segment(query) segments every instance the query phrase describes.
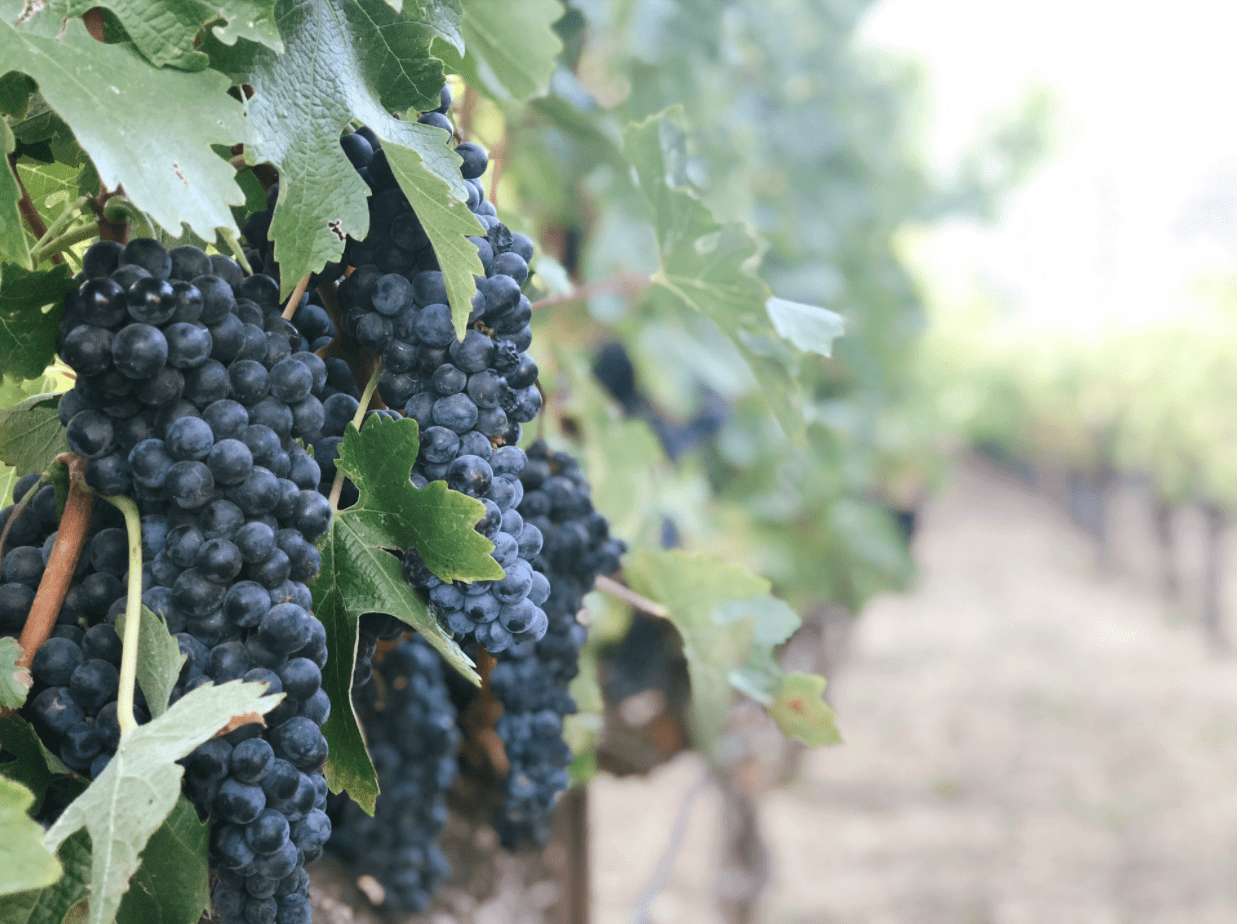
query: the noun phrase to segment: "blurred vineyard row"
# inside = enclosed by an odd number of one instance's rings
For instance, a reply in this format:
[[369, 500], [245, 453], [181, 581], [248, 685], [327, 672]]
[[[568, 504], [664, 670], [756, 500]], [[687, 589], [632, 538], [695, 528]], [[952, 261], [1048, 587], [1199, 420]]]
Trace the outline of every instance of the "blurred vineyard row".
[[1166, 504], [1211, 503], [1231, 512], [1237, 510], [1237, 394], [1237, 290], [1230, 281], [1214, 280], [1201, 285], [1196, 305], [1155, 324], [1083, 333], [1028, 329], [963, 312], [945, 313], [922, 345], [921, 374], [932, 389], [934, 413], [943, 429], [965, 442], [1025, 463], [1048, 462], [1087, 472], [1119, 474], [1146, 479]]

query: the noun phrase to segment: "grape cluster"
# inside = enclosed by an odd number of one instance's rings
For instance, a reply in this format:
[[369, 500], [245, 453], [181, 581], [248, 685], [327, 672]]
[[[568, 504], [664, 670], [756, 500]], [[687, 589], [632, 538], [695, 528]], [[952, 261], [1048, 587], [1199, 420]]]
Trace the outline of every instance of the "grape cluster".
[[446, 860], [435, 841], [448, 816], [444, 797], [457, 772], [456, 750], [459, 739], [455, 710], [447, 691], [444, 665], [438, 654], [416, 635], [387, 652], [377, 668], [381, 683], [365, 687], [356, 697], [381, 789], [374, 817], [369, 817], [352, 800], [341, 799], [337, 805], [338, 819], [329, 848], [360, 872], [374, 876], [385, 889], [385, 904], [396, 911], [422, 911], [447, 871]]
[[[339, 283], [336, 296], [346, 338], [381, 356], [383, 367], [377, 388], [384, 403], [420, 424], [420, 447], [411, 478], [419, 487], [435, 479], [483, 501], [487, 513], [477, 528], [495, 543], [494, 557], [504, 569], [504, 580], [469, 584], [445, 583], [430, 573], [415, 550], [405, 555], [404, 572], [411, 585], [427, 593], [435, 614], [457, 636], [477, 642], [492, 652], [542, 636], [548, 621], [540, 606], [548, 594], [548, 583], [529, 565], [543, 542], [536, 528], [525, 526], [518, 512], [524, 454], [517, 447], [522, 425], [534, 419], [541, 406], [536, 363], [524, 352], [531, 343], [531, 303], [521, 292], [533, 253], [532, 241], [500, 224], [479, 180], [489, 163], [485, 150], [472, 143], [456, 145], [470, 208], [487, 233], [471, 239], [484, 266], [464, 340], [456, 339], [444, 280], [427, 234], [399, 187], [376, 136], [365, 128], [342, 137], [341, 147], [370, 188], [370, 230], [365, 240], [348, 239], [344, 260], [356, 269]], [[335, 478], [335, 463], [345, 428], [357, 410], [356, 397], [343, 394], [326, 399], [322, 429], [310, 436], [325, 485]], [[422, 115], [420, 121], [451, 132], [449, 91], [444, 88], [439, 109]], [[252, 240], [261, 240], [271, 217], [251, 218]], [[354, 488], [346, 482], [340, 504], [346, 506], [355, 498]], [[359, 680], [367, 671], [367, 657], [363, 648], [357, 666]]]
[[573, 758], [562, 737], [562, 718], [577, 709], [567, 687], [578, 672], [578, 655], [587, 633], [576, 617], [598, 574], [613, 574], [618, 570], [625, 543], [610, 536], [607, 520], [592, 507], [589, 485], [576, 460], [566, 453], [550, 451], [540, 440], [530, 448], [521, 479], [525, 490], [519, 509], [527, 524], [537, 527], [545, 539], [540, 553], [533, 563], [538, 572], [547, 576], [551, 590], [543, 606], [550, 623], [541, 641], [520, 643], [497, 655], [490, 679], [492, 693], [504, 708], [496, 726], [512, 768], [503, 783], [503, 802], [492, 819], [503, 845], [512, 850], [546, 843], [550, 813], [559, 794], [569, 785], [566, 769]]
[[[32, 723], [44, 744], [74, 771], [96, 777], [113, 757], [120, 735], [116, 704], [122, 646], [113, 624], [124, 607], [128, 566], [128, 542], [121, 515], [107, 504], [96, 511], [65, 600], [50, 638], [37, 649], [31, 663], [33, 686], [20, 714]], [[13, 493], [19, 499], [32, 490], [38, 492], [20, 514], [14, 505], [0, 511], [0, 529], [15, 515], [0, 573], [0, 635], [17, 636], [24, 625], [55, 542], [59, 520], [53, 487], [39, 487], [39, 475], [27, 475], [17, 481]], [[135, 712], [139, 723], [150, 718], [139, 690]]]
[[60, 411], [70, 449], [87, 459], [86, 482], [100, 493], [132, 496], [142, 512], [143, 603], [164, 619], [186, 657], [172, 700], [201, 685], [241, 679], [263, 683], [286, 698], [266, 716], [268, 733], [253, 723], [202, 745], [186, 759], [185, 792], [212, 821], [212, 859], [221, 872], [214, 899], [225, 921], [300, 923], [310, 919], [304, 864], [317, 857], [330, 833], [321, 768], [328, 749], [320, 730], [332, 706], [320, 682], [327, 655], [325, 627], [312, 615], [307, 585], [322, 565], [313, 541], [330, 525], [331, 507], [319, 490], [321, 469], [296, 441], [322, 429], [330, 370], [295, 324], [281, 317], [278, 282], [266, 275], [243, 277], [236, 263], [187, 246], [168, 251], [153, 240], [137, 239], [124, 246], [100, 241], [84, 256], [85, 279], [66, 309], [60, 354], [79, 374], [74, 389], [61, 398]]

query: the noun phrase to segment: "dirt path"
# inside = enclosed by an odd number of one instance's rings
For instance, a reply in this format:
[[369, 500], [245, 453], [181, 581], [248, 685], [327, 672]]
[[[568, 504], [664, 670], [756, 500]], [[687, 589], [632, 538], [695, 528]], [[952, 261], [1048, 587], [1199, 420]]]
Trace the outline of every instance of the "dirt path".
[[[775, 879], [767, 894], [766, 924], [1230, 924], [1237, 921], [1237, 660], [1210, 657], [1196, 626], [1170, 621], [1142, 582], [1097, 576], [1091, 547], [1057, 512], [989, 471], [971, 466], [927, 509], [915, 549], [922, 575], [914, 593], [874, 600], [856, 626], [849, 660], [834, 682], [834, 695], [847, 745], [809, 755], [800, 782], [767, 798], [763, 816], [774, 857]], [[596, 924], [626, 924], [669, 836], [675, 813], [702, 771], [689, 757], [642, 781], [597, 780], [592, 798]], [[711, 924], [717, 801], [711, 792], [696, 803], [666, 886], [650, 905], [649, 924]]]

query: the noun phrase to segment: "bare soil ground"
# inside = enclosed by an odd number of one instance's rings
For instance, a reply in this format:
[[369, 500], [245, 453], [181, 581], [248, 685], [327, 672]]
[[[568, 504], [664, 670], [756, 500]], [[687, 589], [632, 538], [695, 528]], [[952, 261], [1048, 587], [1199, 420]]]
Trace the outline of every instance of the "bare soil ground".
[[[799, 780], [765, 799], [762, 819], [775, 870], [763, 909], [766, 924], [1230, 924], [1237, 913], [1237, 660], [1209, 654], [1197, 625], [1155, 597], [1154, 557], [1134, 499], [1118, 497], [1111, 523], [1120, 574], [1100, 574], [1092, 546], [1058, 511], [994, 470], [972, 462], [926, 510], [914, 550], [922, 573], [913, 593], [874, 600], [855, 625], [849, 656], [830, 688], [847, 744], [809, 754]], [[686, 756], [645, 779], [597, 779], [590, 794], [595, 924], [630, 923], [685, 799], [704, 774], [698, 759]], [[715, 923], [719, 798], [707, 786], [694, 803], [664, 886], [646, 907], [648, 924]]]

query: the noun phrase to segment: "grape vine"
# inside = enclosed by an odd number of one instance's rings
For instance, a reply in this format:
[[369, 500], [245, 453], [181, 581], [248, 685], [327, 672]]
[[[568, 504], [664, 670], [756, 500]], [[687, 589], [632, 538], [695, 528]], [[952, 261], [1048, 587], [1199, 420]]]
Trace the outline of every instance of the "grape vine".
[[[0, 850], [26, 870], [0, 900], [67, 913], [83, 902], [90, 922], [191, 924], [211, 909], [227, 924], [308, 923], [312, 862], [328, 851], [381, 886], [371, 901], [420, 912], [452, 873], [438, 843], [454, 787], [483, 793], [501, 848], [515, 853], [546, 843], [558, 798], [593, 770], [602, 702], [592, 649], [628, 632], [632, 604], [675, 626], [692, 676], [692, 744], [712, 756], [734, 695], [754, 697], [787, 734], [820, 744], [838, 737], [816, 678], [781, 672], [773, 653], [799, 620], [738, 550], [723, 563], [702, 517], [670, 520], [648, 478], [701, 498], [709, 488], [678, 461], [719, 447], [741, 401], [784, 441], [803, 441], [819, 419], [804, 410], [841, 321], [824, 308], [777, 299], [756, 271], [764, 243], [743, 221], [718, 218], [687, 177], [691, 136], [681, 111], [630, 108], [624, 126], [566, 89], [575, 61], [578, 12], [557, 0], [494, 3], [273, 0], [210, 9], [167, 3], [55, 9], [0, 0], [0, 137], [7, 160], [0, 174], [0, 453], [10, 505], [0, 512], [0, 803], [32, 822]], [[748, 394], [701, 389], [705, 405], [677, 413], [634, 391], [639, 325], [699, 323], [710, 346], [741, 372]], [[589, 277], [574, 247], [594, 206], [636, 220], [656, 251]], [[618, 361], [630, 384], [614, 404], [589, 373], [591, 355]], [[526, 130], [541, 119], [580, 156], [544, 158]], [[548, 184], [574, 190], [580, 227], [560, 228]], [[604, 299], [619, 299], [638, 322], [605, 321]], [[684, 549], [662, 548], [663, 523], [682, 523]], [[584, 161], [609, 165], [588, 184], [576, 172]], [[493, 39], [518, 23], [520, 41], [499, 47]]]

